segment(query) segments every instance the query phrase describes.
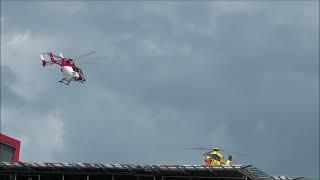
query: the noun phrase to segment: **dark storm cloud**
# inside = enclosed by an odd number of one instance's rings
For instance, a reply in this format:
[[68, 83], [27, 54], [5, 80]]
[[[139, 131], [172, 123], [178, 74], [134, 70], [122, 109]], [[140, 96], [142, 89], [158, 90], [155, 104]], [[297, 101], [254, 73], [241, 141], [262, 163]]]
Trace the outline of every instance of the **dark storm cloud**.
[[[43, 52], [41, 45], [56, 52], [61, 50], [65, 56], [74, 56], [91, 49], [98, 51], [97, 56], [107, 56], [106, 60], [97, 62], [83, 61], [82, 67], [88, 80], [84, 86], [73, 85], [67, 88], [55, 83], [55, 70], [40, 71], [36, 64], [15, 71], [15, 96], [5, 95], [13, 103], [15, 97], [23, 96], [26, 109], [17, 108], [15, 112], [32, 122], [47, 122], [43, 126], [57, 124], [52, 132], [46, 133], [34, 143], [41, 145], [40, 141], [53, 134], [60, 134], [55, 136], [53, 143], [46, 142], [48, 157], [56, 161], [88, 161], [132, 163], [201, 163], [201, 152], [183, 151], [183, 147], [216, 145], [223, 148], [248, 154], [246, 158], [234, 157], [237, 162], [253, 164], [271, 174], [280, 174], [317, 177], [319, 165], [319, 120], [318, 110], [319, 106], [318, 31], [318, 3], [283, 3], [276, 6], [272, 3], [240, 3], [236, 5], [214, 3], [161, 3], [139, 4], [94, 2], [58, 3], [51, 2], [18, 4], [6, 2], [1, 11], [5, 20], [2, 35], [7, 42], [14, 42], [13, 37], [27, 29], [32, 32], [20, 47], [40, 48], [34, 52]], [[31, 78], [40, 78], [39, 83], [45, 85], [27, 89], [25, 93], [17, 90], [26, 86], [21, 79], [28, 74], [27, 68], [32, 68], [34, 73]], [[2, 62], [22, 58], [12, 44], [2, 47]], [[24, 157], [28, 160], [38, 160], [47, 156], [43, 153], [41, 157], [32, 152], [30, 139]], [[5, 131], [9, 131], [21, 121], [9, 115]], [[31, 135], [21, 128], [16, 134], [32, 139], [44, 132], [36, 131]], [[39, 55], [23, 52], [24, 58], [36, 60]], [[309, 162], [307, 166], [295, 166], [301, 162]], [[24, 80], [35, 86], [36, 82]], [[10, 105], [2, 102], [2, 107]], [[53, 149], [57, 145], [61, 148]]]

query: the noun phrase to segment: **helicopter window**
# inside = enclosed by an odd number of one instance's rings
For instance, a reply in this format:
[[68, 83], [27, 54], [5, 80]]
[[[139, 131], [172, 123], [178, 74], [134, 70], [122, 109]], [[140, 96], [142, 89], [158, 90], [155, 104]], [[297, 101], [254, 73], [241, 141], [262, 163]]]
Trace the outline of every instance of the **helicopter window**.
[[74, 71], [79, 73], [80, 72], [78, 68], [74, 67], [73, 68]]
[[221, 157], [216, 154], [212, 154], [212, 158], [215, 160], [220, 161], [221, 159]]

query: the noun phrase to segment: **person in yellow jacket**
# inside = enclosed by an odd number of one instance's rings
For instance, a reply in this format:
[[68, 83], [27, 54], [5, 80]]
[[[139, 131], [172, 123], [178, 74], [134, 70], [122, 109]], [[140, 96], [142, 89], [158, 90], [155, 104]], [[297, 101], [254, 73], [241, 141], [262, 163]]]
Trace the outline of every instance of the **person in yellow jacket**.
[[232, 161], [232, 156], [230, 154], [226, 163], [226, 165], [231, 165]]

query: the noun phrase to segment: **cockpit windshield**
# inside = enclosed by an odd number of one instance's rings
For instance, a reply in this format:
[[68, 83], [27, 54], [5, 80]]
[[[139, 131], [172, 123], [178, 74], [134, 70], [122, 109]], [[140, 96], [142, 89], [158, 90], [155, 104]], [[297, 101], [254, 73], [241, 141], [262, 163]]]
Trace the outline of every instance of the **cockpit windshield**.
[[216, 154], [212, 154], [212, 159], [219, 161], [221, 160], [221, 157]]
[[75, 67], [73, 67], [73, 70], [78, 73], [80, 73], [80, 72], [79, 68]]

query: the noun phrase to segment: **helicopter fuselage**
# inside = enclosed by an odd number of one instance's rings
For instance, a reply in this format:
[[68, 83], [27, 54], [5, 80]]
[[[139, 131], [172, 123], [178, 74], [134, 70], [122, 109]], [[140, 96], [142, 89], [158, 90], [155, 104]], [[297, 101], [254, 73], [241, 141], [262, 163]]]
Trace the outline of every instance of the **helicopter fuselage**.
[[80, 75], [79, 74], [78, 72], [74, 71], [72, 67], [70, 66], [62, 66], [61, 69], [63, 76], [64, 79], [67, 80], [79, 80]]
[[211, 152], [205, 156], [205, 164], [211, 166], [219, 166], [224, 164], [224, 158], [222, 154], [218, 151], [213, 151]]

